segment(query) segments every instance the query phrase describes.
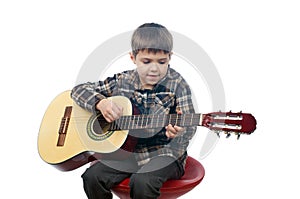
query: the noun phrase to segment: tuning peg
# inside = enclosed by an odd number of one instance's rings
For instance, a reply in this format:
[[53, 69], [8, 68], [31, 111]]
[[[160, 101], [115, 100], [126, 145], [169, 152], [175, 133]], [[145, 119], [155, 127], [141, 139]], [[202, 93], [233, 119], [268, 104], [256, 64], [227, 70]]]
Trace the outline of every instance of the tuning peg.
[[229, 138], [231, 135], [231, 133], [227, 132], [226, 133], [226, 138]]
[[220, 135], [221, 131], [220, 130], [216, 130], [214, 131], [216, 135], [220, 138]]

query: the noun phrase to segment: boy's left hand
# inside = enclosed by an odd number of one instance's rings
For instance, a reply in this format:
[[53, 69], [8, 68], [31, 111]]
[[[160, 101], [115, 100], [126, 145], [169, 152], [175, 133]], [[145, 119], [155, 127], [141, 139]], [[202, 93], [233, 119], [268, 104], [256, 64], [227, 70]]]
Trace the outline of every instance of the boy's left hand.
[[170, 124], [164, 128], [166, 128], [166, 136], [169, 138], [174, 138], [179, 135], [180, 135], [180, 133], [184, 131], [184, 128], [183, 127], [175, 126], [177, 125], [173, 126]]
[[[172, 126], [174, 125], [170, 124], [164, 128], [166, 128], [166, 136], [169, 138], [174, 138], [179, 135], [184, 131], [184, 128], [176, 125]], [[177, 114], [182, 114], [182, 112], [180, 111], [178, 111]]]

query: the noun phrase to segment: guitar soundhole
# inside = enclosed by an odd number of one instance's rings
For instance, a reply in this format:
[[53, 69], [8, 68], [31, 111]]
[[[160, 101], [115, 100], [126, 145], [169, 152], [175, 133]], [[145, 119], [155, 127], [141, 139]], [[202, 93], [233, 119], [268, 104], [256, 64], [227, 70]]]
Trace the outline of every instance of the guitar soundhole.
[[101, 114], [100, 116], [99, 116], [94, 120], [93, 125], [93, 132], [96, 134], [101, 135], [107, 131], [110, 125], [102, 116]]
[[97, 140], [99, 141], [107, 139], [108, 137], [112, 135], [113, 131], [109, 131], [111, 124], [106, 121], [104, 117], [100, 114], [98, 115], [94, 115], [89, 119], [87, 127], [87, 132], [90, 138], [94, 139], [92, 140]]

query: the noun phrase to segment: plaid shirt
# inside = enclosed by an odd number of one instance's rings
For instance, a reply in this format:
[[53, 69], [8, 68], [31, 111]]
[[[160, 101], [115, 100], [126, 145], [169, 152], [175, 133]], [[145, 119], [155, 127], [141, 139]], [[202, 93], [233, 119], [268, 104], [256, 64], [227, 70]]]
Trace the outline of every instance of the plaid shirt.
[[[103, 81], [93, 82], [95, 83], [88, 82], [77, 86], [73, 88], [71, 96], [76, 103], [83, 108], [92, 112], [96, 112], [95, 105], [102, 99], [109, 97], [118, 95], [125, 96], [130, 99], [131, 103], [138, 108], [140, 114], [169, 114], [176, 113], [176, 111], [181, 110], [183, 114], [188, 113], [194, 113], [191, 97], [191, 92], [187, 83], [180, 74], [173, 69], [169, 67], [167, 74], [153, 89], [143, 89], [136, 70], [131, 70], [116, 74], [112, 77], [109, 77]], [[147, 163], [152, 158], [156, 156], [170, 156], [176, 159], [183, 170], [186, 162], [187, 153], [186, 151], [190, 140], [193, 136], [196, 130], [196, 127], [185, 127], [183, 133], [172, 139], [168, 138], [165, 134], [165, 128], [159, 129], [143, 129], [145, 136], [138, 136], [138, 143], [135, 149], [135, 158], [140, 166]]]

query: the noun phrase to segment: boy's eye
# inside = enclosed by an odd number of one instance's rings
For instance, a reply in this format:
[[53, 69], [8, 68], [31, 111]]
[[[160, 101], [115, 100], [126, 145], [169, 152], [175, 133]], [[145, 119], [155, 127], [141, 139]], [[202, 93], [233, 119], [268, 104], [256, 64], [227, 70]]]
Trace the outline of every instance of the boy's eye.
[[[156, 61], [145, 59], [141, 61], [143, 62], [141, 63], [146, 64], [151, 64], [149, 63], [154, 62]], [[162, 65], [166, 64], [166, 60], [158, 60], [157, 63], [161, 65]]]

